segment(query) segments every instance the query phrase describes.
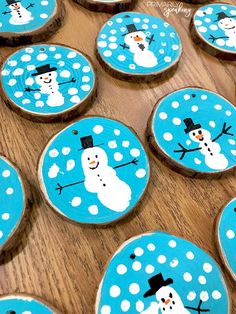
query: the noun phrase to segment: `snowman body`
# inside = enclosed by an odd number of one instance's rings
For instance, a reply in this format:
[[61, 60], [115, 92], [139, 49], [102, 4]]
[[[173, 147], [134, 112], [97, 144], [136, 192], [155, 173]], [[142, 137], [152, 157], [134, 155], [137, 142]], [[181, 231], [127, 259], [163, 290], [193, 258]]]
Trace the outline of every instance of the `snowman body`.
[[198, 143], [199, 145], [200, 151], [205, 157], [205, 162], [208, 167], [215, 170], [221, 170], [226, 169], [228, 165], [228, 161], [224, 154], [221, 153], [221, 146], [217, 143], [212, 141], [210, 132], [204, 129], [200, 128], [190, 132], [190, 137], [193, 141]]
[[52, 107], [56, 107], [61, 106], [64, 104], [64, 98], [62, 94], [60, 93], [59, 89], [59, 85], [57, 81], [57, 74], [57, 71], [47, 72], [37, 76], [36, 79], [36, 83], [41, 86], [39, 91], [43, 94], [47, 94], [48, 96], [47, 102], [46, 102], [48, 106]]
[[98, 147], [93, 147], [85, 149], [81, 156], [81, 160], [84, 173], [85, 177], [84, 185], [87, 191], [91, 193], [96, 193], [99, 200], [103, 205], [113, 211], [118, 212], [122, 212], [126, 210], [129, 206], [131, 200], [131, 196], [132, 192], [128, 184], [121, 180], [120, 180], [115, 171], [112, 167], [108, 166], [108, 158], [106, 152], [102, 149]]
[[134, 54], [134, 62], [138, 65], [142, 67], [149, 68], [155, 67], [158, 63], [157, 59], [153, 52], [149, 50], [149, 45], [147, 41], [146, 42], [146, 37], [145, 33], [141, 31], [137, 31], [137, 32], [130, 33], [125, 36], [125, 42], [129, 47], [130, 52]]
[[226, 45], [229, 47], [234, 47], [236, 50], [236, 21], [234, 18], [230, 17], [225, 17], [219, 21], [218, 25], [225, 33], [225, 34], [228, 38], [227, 42], [226, 40]]
[[32, 17], [32, 13], [25, 9], [20, 2], [13, 3], [15, 4], [9, 5], [9, 6], [11, 17], [9, 21], [10, 24], [15, 25], [23, 25], [27, 24], [35, 18]]

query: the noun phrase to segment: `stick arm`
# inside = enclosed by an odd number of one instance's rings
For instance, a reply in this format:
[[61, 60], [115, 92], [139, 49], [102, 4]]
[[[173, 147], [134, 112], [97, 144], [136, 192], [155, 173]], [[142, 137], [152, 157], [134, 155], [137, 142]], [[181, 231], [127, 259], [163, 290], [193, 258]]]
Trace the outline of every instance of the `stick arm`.
[[138, 163], [138, 161], [135, 157], [132, 161], [119, 165], [118, 165], [112, 168], [115, 169], [127, 166], [131, 164], [137, 165]]
[[192, 152], [197, 151], [203, 149], [200, 147], [191, 149], [187, 149], [180, 143], [178, 143], [178, 144], [180, 148], [181, 149], [175, 150], [173, 151], [176, 153], [182, 153], [181, 157], [180, 158], [181, 161], [185, 156], [186, 154]]
[[59, 191], [59, 195], [61, 195], [63, 190], [69, 187], [80, 184], [85, 182], [85, 180], [81, 181], [80, 181], [65, 185], [65, 186], [60, 185], [60, 183], [57, 183], [57, 187], [54, 189], [57, 191]]

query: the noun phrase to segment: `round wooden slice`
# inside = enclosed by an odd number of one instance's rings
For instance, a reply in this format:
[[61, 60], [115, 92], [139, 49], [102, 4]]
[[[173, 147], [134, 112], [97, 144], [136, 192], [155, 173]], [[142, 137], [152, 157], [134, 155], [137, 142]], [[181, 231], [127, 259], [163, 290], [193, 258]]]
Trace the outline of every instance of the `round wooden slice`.
[[1, 314], [60, 314], [60, 312], [46, 302], [42, 300], [37, 297], [32, 296], [23, 294], [11, 294], [13, 295], [8, 295], [0, 296], [0, 302]]
[[217, 264], [209, 255], [192, 243], [185, 240], [163, 232], [156, 231], [152, 233], [143, 234], [129, 240], [120, 247], [115, 255], [111, 259], [99, 288], [96, 304], [96, 314], [122, 314], [125, 312], [134, 314], [175, 313], [187, 314], [202, 313], [227, 314], [231, 313], [230, 306], [230, 302], [226, 285], [222, 274]]
[[138, 0], [73, 0], [77, 3], [88, 9], [93, 11], [100, 12], [114, 13], [122, 11], [131, 10], [134, 8]]
[[140, 141], [132, 130], [120, 122], [107, 118], [94, 116], [83, 118], [75, 123], [65, 128], [50, 140], [43, 152], [39, 161], [38, 174], [41, 189], [48, 203], [54, 210], [70, 220], [81, 223], [94, 224], [106, 224], [117, 220], [128, 214], [140, 201], [146, 189], [149, 179], [149, 164], [147, 155]]
[[28, 44], [44, 40], [55, 33], [61, 25], [65, 12], [65, 8], [62, 0], [37, 0], [39, 1], [23, 0], [19, 1], [15, 0], [3, 0], [1, 4], [0, 35], [0, 45], [5, 45], [14, 46], [24, 44]]
[[47, 45], [46, 44], [35, 45], [21, 49], [9, 56], [4, 62], [1, 69], [0, 78], [0, 87], [4, 100], [8, 106], [22, 116], [31, 120], [42, 122], [62, 121], [70, 119], [76, 115], [79, 115], [90, 107], [96, 95], [96, 79], [93, 66], [89, 58], [71, 47], [53, 44]]
[[236, 214], [236, 200], [235, 198], [229, 202], [223, 209], [218, 217], [216, 227], [216, 231], [217, 243], [222, 260], [224, 263], [233, 279], [236, 281], [236, 222], [235, 218]]
[[96, 51], [98, 59], [103, 67], [107, 71], [112, 75], [120, 79], [135, 81], [149, 81], [155, 79], [165, 79], [172, 75], [177, 68], [182, 51], [182, 46], [180, 38], [175, 29], [165, 21], [157, 17], [137, 12], [125, 12], [116, 15], [106, 22], [97, 36], [96, 45]]
[[191, 35], [195, 43], [212, 55], [219, 58], [231, 60], [236, 60], [236, 6], [231, 4], [223, 3], [213, 3], [201, 7], [194, 12], [190, 26]]
[[16, 243], [20, 236], [21, 232], [24, 227], [26, 223], [26, 216], [29, 206], [29, 202], [27, 198], [27, 192], [20, 173], [18, 169], [9, 161], [5, 157], [1, 155], [0, 158], [0, 204], [1, 202], [0, 211], [0, 256], [5, 252], [14, 247]]
[[173, 92], [160, 99], [154, 109], [148, 123], [147, 136], [150, 146], [157, 152], [157, 156], [173, 169], [183, 174], [194, 177], [211, 176], [221, 176], [222, 174], [231, 170], [236, 166], [236, 127], [234, 122], [236, 118], [236, 111], [234, 106], [228, 100], [216, 93], [211, 91], [195, 87], [187, 87]]

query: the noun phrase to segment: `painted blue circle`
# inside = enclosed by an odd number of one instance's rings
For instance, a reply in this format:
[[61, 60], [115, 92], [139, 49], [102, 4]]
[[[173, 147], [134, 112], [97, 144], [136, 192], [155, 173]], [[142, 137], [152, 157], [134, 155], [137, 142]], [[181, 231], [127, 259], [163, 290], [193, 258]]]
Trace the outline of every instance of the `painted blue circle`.
[[200, 37], [210, 45], [214, 47], [219, 50], [228, 52], [232, 53], [236, 53], [236, 6], [224, 3], [216, 3], [212, 4], [206, 5], [198, 9], [194, 15], [194, 24], [198, 33]]
[[177, 63], [181, 55], [182, 47], [180, 38], [175, 29], [162, 19], [146, 14], [134, 12], [124, 12], [113, 16], [103, 27], [99, 33], [97, 39], [97, 45], [98, 53], [108, 66], [116, 70], [127, 74], [140, 75], [145, 75], [159, 73], [167, 69]]
[[21, 49], [9, 57], [4, 63], [1, 74], [2, 78], [2, 85], [7, 97], [19, 108], [27, 112], [39, 115], [56, 115], [67, 111], [80, 104], [90, 95], [94, 88], [95, 82], [95, 76], [93, 68], [89, 60], [81, 53], [69, 47], [57, 45], [33, 45], [33, 46]]
[[[147, 155], [141, 143], [135, 134], [127, 127], [123, 124], [117, 121], [101, 117], [84, 118], [64, 129], [52, 139], [46, 147], [41, 157], [39, 168], [39, 178], [43, 192], [52, 207], [66, 217], [77, 222], [97, 224], [109, 223], [118, 219], [129, 213], [137, 204], [145, 191], [149, 178], [149, 164]], [[60, 186], [65, 187], [60, 191]]]
[[192, 243], [163, 232], [155, 232], [153, 233], [141, 235], [128, 241], [118, 250], [109, 263], [97, 296], [96, 313], [101, 314], [142, 313], [142, 314], [165, 313], [175, 313], [194, 314], [199, 304], [201, 309], [209, 310], [210, 313], [219, 314], [226, 314], [230, 313], [230, 307], [228, 297], [227, 289], [219, 267], [211, 257]]
[[[152, 122], [152, 131], [156, 142], [160, 149], [171, 159], [178, 164], [189, 169], [199, 172], [214, 173], [225, 171], [236, 165], [236, 127], [234, 122], [236, 118], [236, 112], [235, 108], [231, 103], [221, 96], [213, 92], [198, 88], [185, 88], [176, 91], [164, 97], [159, 103], [155, 110]], [[183, 152], [184, 148], [187, 150], [185, 154]]]
[[0, 13], [1, 14], [0, 27], [0, 33], [22, 33], [35, 31], [44, 26], [53, 18], [57, 9], [57, 0], [40, 0], [36, 1], [26, 0], [17, 1], [3, 0]]
[[236, 278], [236, 219], [235, 221], [236, 213], [235, 209], [236, 207], [236, 199], [233, 199], [224, 209], [219, 220], [217, 232], [218, 234], [218, 239], [221, 252], [228, 267], [232, 274], [233, 274], [234, 278]]
[[0, 250], [10, 239], [10, 238], [14, 233], [19, 225], [23, 215], [25, 207], [25, 198], [24, 191], [21, 179], [18, 172], [4, 157], [0, 157], [0, 201], [1, 205], [0, 210]]
[[52, 314], [55, 312], [49, 308], [49, 307], [37, 300], [31, 297], [27, 296], [14, 296], [8, 295], [10, 296], [5, 296], [1, 298], [0, 297], [0, 301], [1, 313], [6, 314], [10, 311], [14, 311], [18, 314], [25, 314], [23, 313], [32, 314]]

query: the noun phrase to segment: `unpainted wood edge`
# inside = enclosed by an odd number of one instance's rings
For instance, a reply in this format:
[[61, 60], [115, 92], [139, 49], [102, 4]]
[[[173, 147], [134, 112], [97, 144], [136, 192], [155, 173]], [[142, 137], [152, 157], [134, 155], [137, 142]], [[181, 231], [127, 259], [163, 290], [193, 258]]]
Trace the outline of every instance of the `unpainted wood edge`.
[[91, 11], [100, 12], [110, 13], [112, 14], [125, 11], [134, 9], [138, 1], [139, 0], [123, 0], [122, 2], [114, 3], [108, 3], [96, 2], [92, 0], [73, 0], [73, 1], [87, 9]]

